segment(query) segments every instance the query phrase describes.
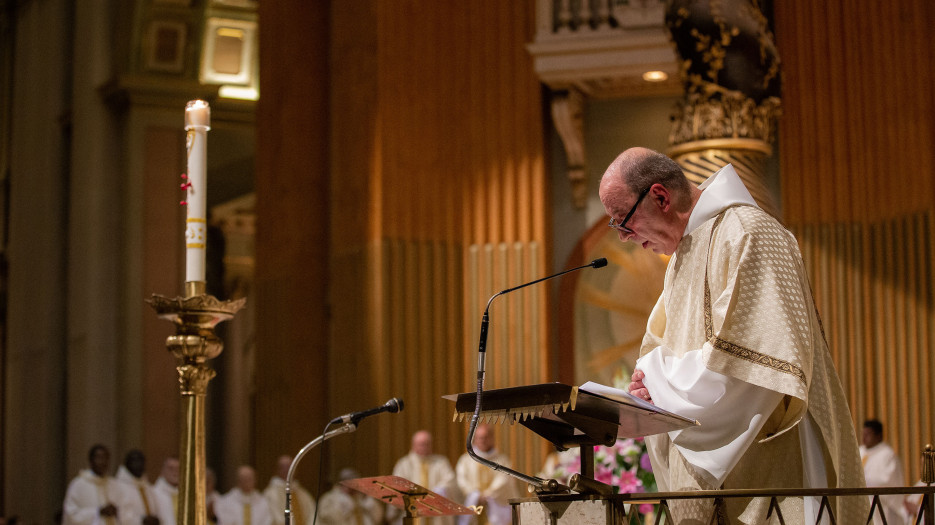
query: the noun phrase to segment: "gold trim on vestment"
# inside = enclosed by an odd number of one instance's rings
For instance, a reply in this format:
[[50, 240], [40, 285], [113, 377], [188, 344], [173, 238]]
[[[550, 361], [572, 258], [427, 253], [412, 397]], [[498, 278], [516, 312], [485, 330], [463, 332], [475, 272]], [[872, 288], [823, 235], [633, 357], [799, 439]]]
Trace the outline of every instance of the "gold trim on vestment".
[[775, 370], [793, 375], [799, 378], [804, 382], [807, 377], [801, 368], [786, 361], [775, 358], [717, 338], [712, 339], [714, 340], [709, 340], [714, 348], [742, 359], [771, 368]]
[[704, 291], [704, 318], [706, 339], [710, 342], [713, 348], [747, 361], [765, 366], [781, 372], [793, 375], [806, 382], [806, 375], [801, 368], [789, 362], [769, 356], [719, 338], [714, 335], [710, 291], [708, 281], [708, 267], [710, 263], [710, 249], [714, 234], [724, 215], [723, 210], [717, 217], [712, 227], [708, 248], [708, 255], [705, 268]]

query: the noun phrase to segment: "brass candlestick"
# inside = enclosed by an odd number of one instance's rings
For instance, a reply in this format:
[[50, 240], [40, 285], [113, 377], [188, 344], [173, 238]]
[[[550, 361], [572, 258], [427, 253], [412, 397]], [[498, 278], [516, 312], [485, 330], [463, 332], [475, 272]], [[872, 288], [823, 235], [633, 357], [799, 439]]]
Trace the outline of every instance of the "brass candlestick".
[[231, 319], [245, 304], [246, 298], [230, 301], [219, 301], [215, 297], [205, 294], [205, 281], [190, 281], [185, 283], [186, 298], [169, 298], [155, 294], [148, 301], [159, 317], [176, 323], [176, 334], [167, 338], [166, 347], [177, 358], [181, 400], [181, 419], [179, 455], [180, 471], [177, 517], [177, 525], [206, 525], [207, 519], [205, 484], [205, 428], [204, 409], [208, 383], [217, 373], [207, 364], [207, 360], [217, 357], [223, 351], [223, 342], [214, 332], [214, 327], [220, 322]]

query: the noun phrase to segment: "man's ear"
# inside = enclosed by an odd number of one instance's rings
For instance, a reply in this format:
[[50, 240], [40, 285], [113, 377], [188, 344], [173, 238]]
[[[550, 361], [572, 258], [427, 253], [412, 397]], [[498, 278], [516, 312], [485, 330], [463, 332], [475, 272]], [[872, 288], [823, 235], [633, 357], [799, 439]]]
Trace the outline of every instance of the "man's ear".
[[663, 212], [669, 212], [672, 206], [672, 196], [668, 189], [661, 184], [657, 183], [651, 187], [649, 197], [653, 202]]

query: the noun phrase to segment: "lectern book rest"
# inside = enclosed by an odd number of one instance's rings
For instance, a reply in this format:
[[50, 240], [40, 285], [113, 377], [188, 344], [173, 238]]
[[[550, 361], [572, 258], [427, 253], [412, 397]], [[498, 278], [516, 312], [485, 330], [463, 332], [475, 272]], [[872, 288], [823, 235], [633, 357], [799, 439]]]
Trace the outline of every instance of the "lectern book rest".
[[[579, 387], [558, 383], [549, 383], [482, 391], [480, 423], [520, 423], [562, 449], [583, 445], [613, 444], [616, 439], [642, 437], [698, 425], [698, 421], [663, 410], [622, 390], [590, 382]], [[476, 406], [476, 391], [444, 396], [455, 403], [454, 421], [463, 421], [472, 417]]]

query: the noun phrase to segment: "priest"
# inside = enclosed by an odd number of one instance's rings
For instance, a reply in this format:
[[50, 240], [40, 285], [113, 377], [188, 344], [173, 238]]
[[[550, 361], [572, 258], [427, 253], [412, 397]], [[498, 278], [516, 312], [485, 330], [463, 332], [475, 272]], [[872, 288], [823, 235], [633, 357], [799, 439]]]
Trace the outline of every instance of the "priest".
[[[842, 386], [833, 365], [795, 238], [774, 218], [758, 207], [729, 163], [698, 187], [692, 185], [676, 162], [660, 153], [644, 148], [631, 148], [618, 155], [600, 180], [599, 197], [621, 241], [633, 242], [669, 257], [662, 293], [651, 313], [629, 390], [657, 406], [698, 420], [702, 425], [649, 437], [647, 442], [658, 486], [663, 491], [758, 488], [812, 488], [864, 486], [856, 436]], [[726, 500], [729, 523], [766, 523], [768, 499], [730, 499]], [[714, 509], [712, 500], [679, 500], [670, 505], [677, 523], [709, 523]], [[786, 522], [815, 522], [819, 503], [811, 498], [785, 498], [779, 503]], [[839, 523], [859, 523], [867, 518], [864, 498], [837, 498], [835, 513]]]

